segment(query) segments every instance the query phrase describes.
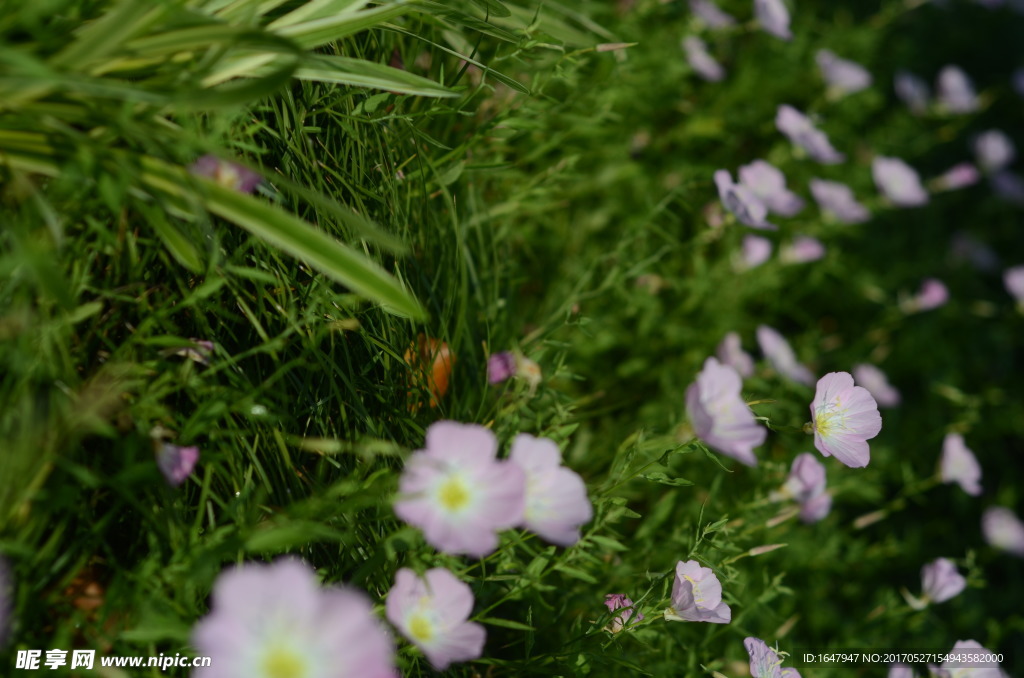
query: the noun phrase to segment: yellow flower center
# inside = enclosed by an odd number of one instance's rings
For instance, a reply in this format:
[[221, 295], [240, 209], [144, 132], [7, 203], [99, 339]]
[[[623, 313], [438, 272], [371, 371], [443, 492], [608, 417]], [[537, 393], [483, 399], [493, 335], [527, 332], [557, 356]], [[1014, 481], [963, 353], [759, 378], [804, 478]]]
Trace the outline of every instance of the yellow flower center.
[[464, 508], [470, 502], [470, 492], [464, 480], [459, 476], [452, 476], [444, 481], [440, 487], [438, 493], [438, 498], [442, 506], [446, 509], [453, 512], [459, 511]]
[[421, 614], [414, 614], [409, 621], [409, 632], [415, 639], [421, 642], [428, 642], [434, 636], [434, 630], [432, 622]]
[[267, 678], [302, 678], [307, 675], [306, 664], [302, 657], [289, 649], [275, 648], [266, 655], [263, 662], [263, 675]]

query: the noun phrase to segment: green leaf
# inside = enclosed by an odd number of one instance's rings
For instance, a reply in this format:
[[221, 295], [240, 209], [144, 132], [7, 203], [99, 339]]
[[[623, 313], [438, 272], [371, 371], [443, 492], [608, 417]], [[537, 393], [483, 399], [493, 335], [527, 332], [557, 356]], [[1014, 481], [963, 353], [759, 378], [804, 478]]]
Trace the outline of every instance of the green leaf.
[[588, 583], [595, 584], [599, 583], [597, 579], [591, 575], [581, 570], [562, 564], [554, 566], [554, 569], [574, 578], [581, 580]]
[[393, 67], [368, 61], [339, 56], [316, 56], [309, 59], [297, 69], [294, 75], [298, 79], [333, 83], [372, 88], [407, 94], [435, 97], [458, 97], [460, 93], [454, 92], [431, 80]]
[[652, 471], [641, 476], [642, 478], [665, 485], [678, 487], [681, 486], [689, 486], [694, 484], [692, 482], [682, 478], [672, 477], [661, 471]]
[[426, 319], [426, 313], [417, 300], [393, 277], [375, 263], [304, 221], [278, 207], [246, 194], [224, 187], [209, 179], [186, 176], [184, 170], [166, 165], [152, 158], [144, 159], [146, 169], [142, 177], [145, 184], [178, 198], [186, 197], [189, 183], [201, 185], [203, 193], [197, 196], [209, 211], [245, 229], [260, 239], [309, 264], [364, 297], [383, 305], [388, 312], [418, 320]]
[[476, 619], [477, 622], [516, 630], [527, 631], [535, 631], [534, 627], [518, 622], [498, 618], [488, 617], [484, 617]]
[[304, 49], [311, 49], [340, 39], [398, 17], [410, 11], [410, 3], [402, 1], [358, 12], [346, 12], [284, 27], [276, 31], [279, 35], [292, 39]]
[[500, 2], [496, 0], [472, 0], [473, 3], [480, 7], [492, 17], [511, 17], [511, 11]]
[[317, 522], [292, 520], [286, 523], [257, 530], [246, 539], [244, 549], [250, 552], [281, 552], [306, 545], [311, 542], [343, 542], [348, 538], [346, 534]]

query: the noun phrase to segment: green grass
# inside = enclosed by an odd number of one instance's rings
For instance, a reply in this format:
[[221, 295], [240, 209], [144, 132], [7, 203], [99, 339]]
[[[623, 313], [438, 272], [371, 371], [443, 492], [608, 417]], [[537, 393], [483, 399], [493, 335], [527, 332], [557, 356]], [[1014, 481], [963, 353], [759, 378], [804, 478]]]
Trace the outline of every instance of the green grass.
[[[985, 545], [978, 528], [982, 509], [997, 504], [1020, 509], [1024, 401], [1016, 388], [1023, 322], [997, 277], [948, 262], [949, 237], [962, 229], [988, 242], [1008, 265], [1022, 263], [1018, 211], [993, 197], [985, 185], [937, 197], [918, 211], [888, 209], [874, 196], [869, 159], [874, 152], [900, 156], [930, 177], [967, 157], [970, 134], [994, 126], [1013, 134], [1022, 104], [1007, 88], [1020, 16], [966, 5], [908, 10], [899, 2], [798, 6], [790, 44], [746, 26], [708, 39], [730, 73], [722, 85], [703, 84], [686, 67], [678, 42], [694, 26], [684, 3], [640, 0], [626, 13], [603, 1], [384, 3], [348, 23], [285, 38], [259, 29], [258, 2], [236, 2], [215, 29], [214, 48], [188, 51], [178, 28], [204, 25], [213, 2], [138, 4], [58, 1], [0, 11], [2, 199], [0, 246], [0, 546], [15, 575], [14, 633], [0, 661], [12, 667], [16, 649], [82, 647], [120, 656], [183, 652], [219, 572], [233, 564], [294, 553], [316, 566], [324, 581], [366, 589], [379, 609], [399, 567], [448, 567], [474, 588], [476, 616], [491, 619], [484, 658], [449, 670], [459, 676], [745, 675], [742, 639], [752, 634], [782, 648], [907, 647], [946, 649], [968, 637], [1007, 655], [1006, 670], [1022, 672], [1019, 562]], [[739, 330], [749, 351], [759, 323], [777, 327], [818, 374], [877, 361], [903, 392], [905, 406], [887, 412], [867, 470], [852, 470], [826, 459], [835, 507], [821, 524], [769, 523], [780, 507], [763, 501], [812, 442], [800, 432], [813, 392], [760, 368], [743, 392], [774, 428], [754, 470], [680, 440], [686, 388], [726, 331]], [[559, 550], [520, 530], [504, 534], [500, 550], [482, 561], [439, 555], [391, 511], [402, 462], [439, 418], [487, 424], [505, 444], [519, 431], [552, 437], [587, 483], [596, 514], [580, 545]], [[745, 228], [708, 226], [706, 205], [717, 202], [710, 175], [759, 157], [778, 165], [802, 194], [813, 175], [849, 183], [877, 212], [872, 222], [846, 227], [824, 223], [813, 206], [784, 224], [775, 244], [801, 232], [825, 240], [830, 254], [812, 265], [769, 264], [739, 275], [732, 262]], [[904, 66], [930, 78], [946, 63], [962, 63], [992, 103], [970, 118], [913, 118], [891, 94], [891, 73]], [[669, 624], [660, 619], [676, 561], [692, 557], [716, 569], [735, 614], [731, 625]], [[962, 430], [986, 471], [980, 500], [947, 485], [899, 498], [933, 474], [945, 432]], [[814, 112], [848, 163], [827, 168], [797, 157], [772, 122], [780, 102]], [[972, 585], [958, 598], [919, 613], [907, 608], [898, 589], [918, 592], [920, 565], [941, 556], [956, 559]], [[268, 178], [251, 200], [199, 182], [181, 170], [206, 151], [240, 159]], [[456, 358], [449, 392], [434, 409], [406, 353], [421, 334], [446, 341]], [[872, 90], [827, 102], [812, 56], [822, 46], [865, 64], [876, 77]], [[180, 489], [169, 488], [156, 468], [150, 432], [158, 426], [202, 450], [197, 471]], [[545, 377], [535, 393], [523, 382], [488, 387], [485, 357], [514, 347], [539, 363]], [[898, 298], [934, 274], [954, 291], [949, 306], [908, 318], [895, 311]], [[648, 618], [638, 629], [611, 637], [602, 598], [611, 591], [630, 594]], [[274, 61], [254, 79], [212, 87], [234, 50], [261, 52]], [[399, 640], [399, 663], [406, 677], [433, 673], [419, 651]], [[194, 338], [216, 342], [208, 367], [174, 354]], [[853, 521], [893, 500], [899, 510], [862, 530]], [[313, 49], [337, 68], [329, 82], [312, 81]], [[103, 605], [82, 610], [82, 581], [101, 585]], [[159, 55], [144, 63], [115, 61], [145, 48]], [[852, 669], [816, 667], [805, 676], [849, 675]], [[597, 43], [638, 43], [614, 53], [594, 51]], [[324, 237], [347, 248], [318, 259]], [[721, 2], [746, 21], [749, 2]], [[768, 543], [787, 546], [752, 558], [748, 550]], [[288, 1], [270, 13], [277, 17], [305, 3]]]

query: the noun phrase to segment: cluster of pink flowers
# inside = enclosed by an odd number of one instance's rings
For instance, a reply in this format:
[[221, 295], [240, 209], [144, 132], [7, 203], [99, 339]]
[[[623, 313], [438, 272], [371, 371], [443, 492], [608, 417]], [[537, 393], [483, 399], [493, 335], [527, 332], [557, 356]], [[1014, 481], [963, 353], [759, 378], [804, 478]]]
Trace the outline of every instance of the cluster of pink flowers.
[[561, 453], [553, 441], [524, 434], [515, 437], [508, 460], [497, 459], [498, 441], [493, 432], [482, 426], [443, 421], [431, 424], [426, 435], [426, 448], [415, 452], [407, 462], [399, 483], [399, 497], [395, 504], [395, 513], [403, 520], [422, 529], [427, 542], [442, 552], [482, 557], [497, 549], [499, 531], [519, 526], [529, 528], [552, 543], [569, 547], [580, 538], [579, 527], [591, 519], [592, 510], [583, 481], [576, 473], [561, 465]]
[[[254, 678], [278, 678], [282, 676], [336, 676], [340, 678], [396, 678], [394, 644], [388, 631], [373, 613], [369, 598], [361, 592], [347, 587], [322, 588], [314, 571], [302, 561], [286, 558], [271, 564], [246, 564], [223, 572], [215, 583], [210, 614], [198, 622], [192, 632], [192, 644], [200, 654], [215, 657], [216, 664], [199, 670], [195, 676], [248, 676]], [[436, 670], [444, 670], [449, 664], [481, 657], [486, 635], [483, 625], [468, 621], [475, 601], [470, 587], [445, 568], [429, 569], [421, 576], [404, 567], [397, 572], [395, 583], [387, 597], [386, 617], [400, 633], [421, 650]]]

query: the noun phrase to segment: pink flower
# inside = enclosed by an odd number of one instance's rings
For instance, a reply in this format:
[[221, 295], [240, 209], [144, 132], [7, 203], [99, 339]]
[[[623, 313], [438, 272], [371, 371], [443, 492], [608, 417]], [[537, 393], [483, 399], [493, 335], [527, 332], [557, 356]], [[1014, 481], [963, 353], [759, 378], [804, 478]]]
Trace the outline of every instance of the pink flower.
[[837, 164], [845, 161], [845, 155], [835, 150], [824, 133], [816, 128], [809, 118], [792, 107], [787, 105], [780, 105], [777, 110], [776, 125], [780, 132], [787, 136], [791, 142], [800, 147], [814, 160], [823, 164]]
[[914, 678], [914, 673], [912, 669], [909, 665], [898, 663], [890, 664], [889, 672], [888, 670], [887, 678]]
[[812, 524], [825, 518], [830, 511], [832, 504], [832, 498], [829, 493], [825, 492], [816, 496], [801, 504], [799, 516], [801, 521], [808, 524]]
[[948, 653], [952, 660], [943, 663], [939, 672], [941, 678], [1009, 678], [1008, 674], [1002, 671], [997, 661], [985, 661], [984, 658], [995, 655], [975, 640], [958, 641]]
[[797, 669], [781, 667], [782, 660], [775, 651], [763, 641], [754, 637], [747, 637], [743, 642], [749, 656], [751, 678], [801, 678]]
[[741, 256], [743, 262], [742, 267], [748, 269], [754, 268], [762, 264], [770, 258], [773, 248], [772, 243], [769, 239], [762, 237], [749, 234], [743, 237]]
[[817, 52], [815, 58], [817, 63], [828, 86], [840, 94], [853, 94], [869, 87], [872, 82], [872, 76], [868, 71], [855, 62], [841, 58], [829, 50], [823, 49]]
[[753, 448], [763, 444], [768, 432], [758, 424], [753, 414], [741, 397], [742, 382], [739, 374], [731, 367], [719, 363], [717, 359], [709, 357], [694, 383], [689, 386], [686, 392], [686, 409], [697, 436], [713, 449], [748, 466], [757, 466], [757, 459], [753, 452]]
[[722, 364], [733, 368], [740, 376], [745, 378], [751, 376], [754, 371], [754, 363], [752, 357], [742, 349], [741, 338], [737, 332], [728, 332], [716, 350], [716, 356]]
[[826, 484], [826, 470], [823, 464], [817, 460], [812, 453], [802, 453], [796, 457], [792, 465], [790, 473], [783, 488], [798, 502], [803, 503], [825, 492]]
[[1017, 206], [1024, 206], [1024, 178], [1016, 174], [1006, 170], [995, 172], [990, 177], [990, 181], [992, 189], [997, 196]]
[[316, 573], [300, 560], [283, 559], [271, 564], [244, 564], [221, 573], [213, 587], [211, 612], [193, 627], [191, 642], [199, 654], [213, 657], [213, 666], [194, 670], [195, 677], [245, 676], [249, 678], [278, 678], [282, 676], [330, 676], [340, 678], [396, 678], [393, 645], [386, 631], [374, 616], [370, 602], [362, 592], [344, 588], [320, 588]]
[[980, 107], [971, 79], [959, 67], [948, 65], [941, 70], [937, 79], [937, 96], [940, 104], [951, 113], [963, 114], [975, 111]]
[[870, 461], [870, 450], [866, 441], [876, 436], [881, 431], [882, 421], [875, 401], [865, 388], [854, 385], [854, 378], [847, 372], [832, 372], [822, 377], [817, 383], [815, 396], [810, 407], [815, 447], [825, 456], [834, 456], [841, 462], [850, 467], [865, 467]]
[[706, 45], [699, 37], [691, 35], [683, 39], [681, 45], [685, 52], [688, 63], [701, 78], [708, 81], [717, 82], [723, 80], [725, 76], [725, 69], [708, 53]]
[[421, 579], [412, 569], [402, 568], [397, 571], [394, 585], [388, 595], [386, 603], [386, 618], [411, 642], [421, 649], [436, 670], [443, 671], [452, 663], [475, 659], [481, 656], [487, 633], [482, 625], [468, 621], [474, 604], [474, 598], [470, 587], [445, 568], [434, 568], [426, 571]]
[[676, 568], [676, 573], [671, 596], [672, 605], [664, 612], [665, 620], [719, 623], [729, 623], [731, 619], [731, 610], [727, 604], [722, 601], [722, 587], [717, 577], [710, 568], [702, 567], [695, 559], [686, 562], [678, 561]]
[[761, 324], [756, 331], [756, 337], [761, 350], [772, 366], [779, 374], [792, 381], [809, 386], [814, 383], [814, 376], [810, 369], [798, 362], [795, 354], [789, 344], [782, 335], [772, 328]]
[[605, 600], [605, 604], [609, 611], [614, 612], [621, 609], [623, 611], [614, 617], [608, 626], [608, 630], [614, 633], [620, 632], [629, 625], [634, 624], [644, 619], [644, 615], [638, 611], [634, 610], [634, 602], [624, 594], [607, 594]]
[[755, 228], [774, 230], [778, 227], [764, 220], [768, 212], [767, 208], [748, 187], [733, 182], [731, 174], [725, 169], [714, 172], [714, 179], [721, 200], [724, 206], [737, 217], [742, 224]]
[[917, 294], [904, 304], [904, 310], [909, 312], [933, 310], [946, 304], [949, 298], [949, 293], [947, 288], [940, 280], [933, 278], [929, 278], [924, 280]]
[[691, 11], [703, 21], [709, 28], [716, 29], [728, 28], [735, 25], [736, 21], [732, 16], [726, 13], [710, 0], [690, 0], [689, 4]]
[[941, 478], [944, 483], [956, 482], [968, 494], [974, 496], [980, 495], [982, 491], [980, 483], [982, 472], [981, 468], [974, 454], [966, 445], [962, 435], [955, 433], [946, 434], [944, 439], [940, 466], [941, 470]]
[[197, 446], [183, 447], [164, 442], [156, 442], [157, 452], [156, 461], [160, 470], [169, 484], [175, 487], [180, 486], [192, 472], [199, 458], [199, 450]]
[[487, 368], [488, 380], [490, 384], [497, 384], [507, 380], [516, 374], [517, 363], [515, 355], [510, 352], [506, 351], [493, 354], [488, 358]]
[[872, 164], [872, 175], [878, 188], [893, 204], [903, 207], [910, 207], [926, 204], [929, 200], [928, 194], [922, 184], [916, 171], [900, 159], [876, 156]]
[[814, 238], [806, 236], [797, 236], [790, 244], [781, 248], [780, 253], [780, 260], [784, 263], [806, 263], [818, 260], [825, 256], [826, 250], [824, 244], [820, 241]]
[[842, 183], [814, 178], [810, 182], [811, 193], [821, 209], [833, 215], [839, 222], [849, 224], [861, 223], [870, 219], [870, 213], [867, 208], [856, 200], [852, 191], [849, 187]]
[[788, 10], [782, 0], [754, 0], [755, 17], [765, 31], [779, 38], [788, 41], [793, 37], [789, 27], [790, 23], [790, 16]]
[[1006, 134], [999, 130], [989, 130], [980, 134], [974, 139], [973, 148], [979, 164], [983, 169], [989, 172], [995, 172], [1003, 169], [1014, 161], [1016, 154], [1015, 146]]
[[1019, 265], [1006, 269], [1003, 273], [1003, 281], [1007, 290], [1014, 298], [1019, 303], [1024, 304], [1024, 265]]
[[853, 367], [852, 372], [855, 381], [866, 389], [876, 401], [880, 407], [889, 408], [898, 406], [901, 401], [900, 392], [890, 384], [884, 372], [874, 365], [868, 364], [858, 364]]
[[942, 603], [954, 597], [963, 591], [966, 586], [966, 579], [959, 574], [954, 563], [946, 558], [939, 558], [923, 567], [921, 572], [923, 593], [926, 599], [936, 603]]
[[786, 188], [785, 178], [782, 172], [772, 165], [762, 160], [756, 160], [752, 163], [740, 167], [738, 174], [741, 183], [750, 189], [754, 194], [771, 212], [787, 217], [795, 215], [803, 208], [804, 202], [800, 197]]
[[923, 114], [927, 109], [929, 104], [930, 92], [929, 88], [925, 81], [913, 74], [906, 71], [897, 71], [894, 80], [895, 90], [898, 96], [914, 114]]
[[514, 464], [497, 460], [497, 439], [491, 431], [481, 426], [442, 421], [431, 424], [426, 433], [426, 449], [416, 451], [408, 460], [399, 482], [399, 497], [394, 507], [399, 518], [423, 530], [426, 542], [445, 553], [482, 557], [492, 552], [498, 545], [497, 532], [522, 523], [525, 509], [526, 479], [522, 470]]
[[979, 270], [984, 271], [992, 271], [998, 266], [999, 260], [992, 248], [982, 241], [968, 233], [960, 231], [952, 235], [950, 249], [951, 258], [958, 263], [969, 263]]
[[194, 175], [208, 178], [225, 187], [243, 193], [252, 193], [262, 180], [260, 175], [241, 164], [224, 160], [208, 153], [196, 160], [189, 170]]
[[965, 162], [956, 165], [948, 170], [942, 175], [935, 180], [936, 187], [942, 190], [954, 190], [970, 186], [978, 182], [980, 178], [980, 174], [975, 166], [970, 163]]
[[788, 478], [783, 487], [786, 493], [793, 497], [801, 506], [800, 519], [806, 523], [813, 523], [821, 520], [829, 513], [832, 501], [831, 497], [826, 491], [826, 469], [811, 453], [801, 453], [794, 461]]
[[1024, 524], [1010, 509], [1003, 507], [991, 507], [984, 512], [982, 519], [982, 529], [985, 539], [990, 545], [1020, 557], [1024, 558]]
[[536, 438], [527, 434], [519, 434], [513, 441], [508, 461], [520, 468], [525, 475], [526, 487], [524, 525], [551, 543], [563, 546], [571, 546], [580, 539], [580, 526], [592, 519], [592, 509], [584, 482], [579, 475], [570, 469], [561, 465], [561, 453], [554, 441], [546, 438]]

